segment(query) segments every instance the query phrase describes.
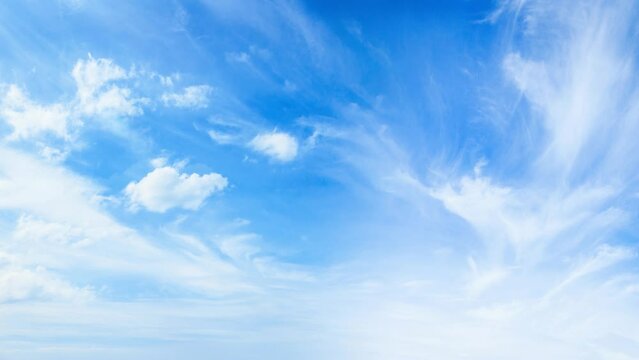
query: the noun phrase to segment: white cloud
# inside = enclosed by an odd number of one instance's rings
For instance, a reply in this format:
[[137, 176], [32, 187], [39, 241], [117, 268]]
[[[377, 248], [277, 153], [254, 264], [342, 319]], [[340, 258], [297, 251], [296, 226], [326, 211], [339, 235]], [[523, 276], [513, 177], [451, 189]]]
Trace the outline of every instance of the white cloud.
[[205, 199], [215, 192], [223, 190], [228, 184], [227, 179], [220, 174], [212, 173], [202, 175], [196, 174], [181, 174], [175, 167], [165, 166], [154, 169], [138, 182], [132, 182], [126, 187], [125, 191], [133, 207], [142, 206], [152, 212], [164, 212], [169, 209], [177, 207], [190, 210], [198, 209]]
[[113, 60], [101, 58], [96, 60], [89, 54], [87, 61], [82, 59], [77, 61], [72, 71], [72, 75], [76, 83], [78, 91], [78, 97], [81, 99], [89, 99], [100, 90], [108, 83], [117, 80], [126, 79], [128, 76], [125, 70], [113, 63]]
[[298, 150], [298, 143], [296, 139], [287, 133], [274, 131], [272, 132], [259, 134], [253, 138], [253, 139], [249, 144], [251, 148], [281, 162], [287, 162], [292, 160], [297, 156]]
[[[87, 118], [107, 119], [137, 116], [143, 113], [141, 106], [148, 103], [149, 99], [133, 97], [131, 89], [115, 85], [113, 81], [126, 80], [132, 76], [110, 59], [95, 59], [89, 55], [88, 59], [78, 59], [71, 73], [76, 83], [77, 91], [73, 101], [48, 105], [39, 104], [31, 100], [24, 91], [14, 84], [8, 85], [0, 103], [0, 118], [4, 119], [13, 130], [9, 137], [10, 140], [28, 139], [48, 134], [61, 138], [68, 142], [72, 141], [78, 130], [84, 125]], [[106, 126], [106, 128], [117, 128], [117, 126]]]
[[69, 135], [68, 131], [69, 111], [63, 104], [56, 104], [44, 106], [33, 103], [22, 90], [15, 85], [9, 85], [0, 105], [0, 116], [13, 128], [13, 132], [10, 134], [9, 139], [14, 140], [29, 138], [47, 133], [62, 138], [67, 138]]
[[[626, 189], [636, 188], [638, 105], [635, 77], [636, 55], [634, 21], [628, 22], [628, 13], [637, 14], [632, 2], [587, 2], [574, 13], [574, 3], [567, 1], [512, 1], [536, 8], [562, 6], [561, 14], [544, 12], [541, 23], [549, 25], [537, 41], [522, 35], [524, 51], [507, 56], [503, 64], [506, 74], [522, 95], [515, 97], [517, 104], [504, 104], [510, 121], [518, 122], [532, 151], [517, 159], [520, 143], [509, 149], [510, 133], [504, 135], [504, 148], [484, 143], [490, 150], [490, 165], [478, 163], [472, 176], [456, 176], [466, 157], [464, 145], [445, 143], [428, 159], [410, 148], [403, 148], [405, 137], [387, 140], [394, 132], [383, 132], [385, 121], [370, 117], [344, 116], [346, 127], [358, 120], [350, 135], [341, 138], [349, 145], [324, 143], [362, 172], [369, 181], [389, 193], [407, 198], [416, 209], [426, 209], [410, 229], [420, 235], [416, 243], [433, 244], [439, 236], [453, 247], [450, 255], [424, 277], [434, 285], [420, 293], [396, 295], [395, 301], [387, 299], [393, 290], [379, 291], [381, 299], [350, 306], [363, 312], [350, 324], [359, 324], [348, 341], [349, 348], [361, 346], [379, 358], [407, 357], [462, 358], [484, 359], [520, 357], [513, 348], [531, 349], [523, 358], [637, 358], [622, 347], [598, 342], [604, 336], [623, 334], [628, 348], [637, 348], [639, 336], [632, 326], [637, 315], [633, 305], [637, 293], [629, 294], [627, 286], [637, 282], [636, 270], [622, 264], [635, 256], [635, 251], [614, 244], [629, 242], [626, 234], [617, 237], [634, 208], [626, 202]], [[424, 192], [441, 201], [445, 209], [459, 217], [452, 218], [436, 209]], [[429, 262], [425, 250], [406, 276], [416, 276], [412, 271]], [[548, 24], [548, 19], [578, 19], [579, 24]], [[390, 214], [408, 217], [411, 211], [397, 211], [385, 202]], [[523, 10], [508, 21], [527, 19], [532, 15]], [[394, 249], [394, 240], [383, 255], [385, 263]], [[402, 267], [410, 263], [408, 254], [401, 254]], [[465, 316], [471, 313], [482, 316], [481, 322]], [[531, 112], [513, 113], [513, 107]], [[420, 232], [427, 223], [433, 228]], [[391, 232], [389, 239], [402, 238]], [[378, 311], [362, 307], [372, 304]], [[574, 176], [580, 166], [586, 169]], [[471, 259], [465, 268], [463, 258]], [[358, 313], [350, 310], [347, 317]]]
[[[469, 251], [478, 258], [470, 290], [487, 294], [485, 298], [467, 300], [453, 278], [462, 267], [452, 260], [419, 279], [425, 284], [421, 291], [398, 290], [388, 278], [367, 282], [376, 286], [357, 287], [347, 280], [366, 272], [356, 268], [346, 268], [334, 283], [313, 294], [305, 288], [284, 286], [263, 293], [276, 293], [279, 308], [261, 298], [222, 300], [203, 307], [201, 301], [177, 305], [174, 301], [120, 302], [104, 306], [98, 315], [86, 316], [85, 309], [52, 307], [43, 308], [36, 304], [3, 306], [1, 332], [7, 339], [22, 335], [20, 344], [43, 352], [62, 347], [58, 343], [46, 350], [36, 337], [24, 335], [24, 323], [32, 329], [58, 331], [63, 323], [66, 335], [113, 332], [129, 339], [159, 336], [191, 345], [194, 336], [212, 348], [211, 339], [220, 335], [225, 343], [253, 350], [273, 339], [307, 345], [294, 336], [309, 336], [311, 344], [327, 341], [330, 351], [345, 351], [337, 356], [312, 355], [318, 358], [466, 358], [483, 359], [506, 358], [638, 358], [622, 348], [636, 348], [636, 293], [626, 297], [624, 285], [636, 285], [636, 277], [604, 279], [610, 282], [593, 281], [590, 276], [633, 255], [628, 250], [607, 245], [596, 247], [595, 254], [585, 260], [569, 246], [583, 240], [586, 232], [597, 241], [585, 244], [585, 252], [607, 239], [604, 230], [624, 215], [608, 207], [617, 194], [609, 189], [605, 176], [574, 190], [575, 182], [565, 181], [558, 188], [546, 177], [532, 175], [517, 183], [490, 179], [478, 168], [474, 177], [462, 177], [432, 191], [448, 210], [468, 222], [490, 249], [495, 242], [520, 246], [535, 258], [543, 260], [542, 268], [532, 268], [506, 248], [497, 259], [489, 259], [473, 238], [463, 238], [462, 226], [442, 236], [454, 246], [453, 257]], [[49, 216], [58, 215], [86, 228], [81, 230], [62, 224], [22, 219], [15, 232], [15, 246], [23, 245], [24, 262], [47, 256], [47, 264], [63, 263], [67, 274], [82, 272], [91, 278], [96, 267], [112, 260], [111, 269], [136, 281], [139, 274], [153, 274], [155, 279], [196, 289], [217, 289], [217, 281], [224, 281], [226, 273], [216, 278], [215, 257], [201, 256], [207, 252], [207, 242], [195, 243], [183, 258], [181, 244], [160, 248], [115, 226], [96, 237], [95, 224], [102, 213], [86, 203], [93, 188], [63, 169], [48, 167], [8, 152], [0, 152], [0, 206], [17, 206]], [[420, 177], [425, 167], [418, 159], [397, 156], [382, 136], [373, 136], [360, 143], [369, 159], [348, 154], [388, 188], [422, 202]], [[435, 241], [441, 234], [424, 230], [421, 225], [439, 222], [441, 214], [433, 210], [418, 218], [419, 226], [407, 228], [418, 233], [423, 242]], [[254, 247], [231, 242], [218, 246], [233, 262], [254, 256]], [[544, 96], [534, 96], [530, 82], [541, 78], [525, 75], [519, 88], [529, 100], [538, 99], [537, 107], [546, 101]], [[567, 282], [557, 298], [544, 308], [538, 301], [540, 293]], [[623, 334], [622, 345], [601, 344], [601, 336], [615, 336]], [[8, 299], [23, 299], [25, 294], [37, 294], [41, 291], [16, 289]], [[81, 240], [88, 236], [101, 238], [89, 252]], [[418, 247], [413, 248], [420, 267], [430, 265]], [[491, 287], [508, 280], [511, 274], [515, 282], [502, 292]], [[538, 255], [537, 246], [553, 241], [553, 248]], [[509, 262], [504, 267], [485, 267], [491, 260]], [[407, 261], [397, 268], [410, 269], [405, 275], [418, 278]], [[281, 318], [269, 332], [260, 326]], [[558, 153], [569, 153], [581, 146], [566, 146]], [[633, 151], [619, 158], [633, 164]], [[34, 242], [52, 243], [51, 248], [35, 247]], [[628, 140], [638, 133], [624, 128]], [[384, 261], [380, 271], [394, 268]], [[410, 216], [410, 212], [397, 211], [393, 215]], [[166, 164], [160, 161], [153, 165], [162, 170]], [[281, 308], [281, 316], [274, 316], [272, 310]], [[483, 319], [467, 319], [468, 312]], [[387, 238], [400, 240], [402, 233]], [[136, 325], [158, 323], [160, 327]], [[415, 171], [410, 171], [413, 163], [419, 164]], [[82, 266], [69, 266], [83, 260]], [[29, 276], [11, 276], [21, 280]], [[447, 286], [437, 285], [443, 279]], [[400, 241], [390, 241], [391, 247]]]
[[[163, 76], [158, 74], [132, 70], [127, 71], [115, 63], [112, 59], [94, 58], [89, 54], [88, 58], [77, 60], [71, 72], [77, 88], [73, 100], [67, 102], [43, 105], [29, 99], [28, 94], [15, 84], [0, 87], [0, 119], [4, 120], [14, 131], [8, 136], [8, 140], [22, 140], [40, 137], [41, 147], [46, 149], [42, 154], [46, 157], [60, 159], [69, 152], [70, 147], [84, 125], [97, 125], [99, 128], [122, 135], [128, 135], [125, 122], [116, 120], [143, 115], [143, 107], [151, 103], [151, 99], [141, 96], [134, 90], [132, 80], [140, 81], [144, 76], [148, 80], [159, 78], [163, 86], [172, 86], [174, 81], [179, 80], [180, 75]], [[206, 85], [188, 86], [181, 93], [164, 93], [158, 100], [169, 106], [184, 108], [203, 108], [208, 106], [209, 98], [212, 88]], [[65, 141], [64, 148], [59, 149], [59, 154], [55, 154], [50, 151], [54, 144], [44, 142], [43, 135], [50, 135]]]
[[[84, 289], [75, 284], [79, 270], [93, 280], [82, 278], [79, 283], [86, 284], [88, 280], [97, 288], [110, 284], [108, 278], [114, 274], [146, 278], [151, 283], [159, 283], [178, 288], [185, 288], [201, 294], [211, 294], [238, 291], [246, 291], [249, 287], [240, 273], [233, 265], [221, 259], [206, 247], [202, 253], [185, 255], [183, 247], [175, 243], [169, 252], [114, 220], [101, 208], [100, 189], [89, 181], [59, 166], [50, 164], [20, 152], [0, 147], [0, 210], [17, 218], [14, 229], [8, 232], [6, 226], [12, 217], [2, 217], [0, 224], [0, 281], [0, 286], [7, 289], [1, 296], [6, 299], [51, 298], [69, 299], [73, 288], [83, 293]], [[188, 207], [200, 204], [209, 192], [218, 191], [226, 185], [226, 180], [217, 174], [181, 176], [176, 172], [176, 178], [172, 178], [175, 188], [159, 189], [165, 191], [162, 204], [151, 201], [151, 206], [163, 206], [169, 201]], [[152, 175], [133, 185], [135, 195], [145, 200], [144, 193]], [[13, 285], [17, 279], [28, 279], [30, 284]], [[48, 283], [57, 288], [43, 288]], [[174, 270], [169, 273], [165, 271], [167, 266]]]
[[619, 246], [613, 246], [606, 244], [602, 244], [596, 250], [596, 252], [583, 262], [578, 264], [564, 279], [559, 285], [549, 291], [543, 299], [547, 301], [572, 283], [581, 278], [588, 275], [604, 269], [617, 263], [636, 257], [636, 252], [628, 248]]
[[146, 99], [132, 98], [130, 89], [113, 84], [114, 81], [127, 79], [130, 77], [125, 70], [113, 63], [112, 59], [94, 59], [90, 54], [87, 60], [82, 59], [78, 60], [72, 71], [72, 75], [76, 82], [78, 103], [77, 110], [81, 115], [88, 116], [95, 116], [107, 118], [126, 116], [136, 116], [142, 114], [142, 110], [139, 105], [146, 102]]
[[[72, 218], [78, 224], [88, 223], [105, 225], [109, 222], [105, 216], [94, 208], [86, 198], [92, 198], [99, 193], [99, 188], [87, 180], [72, 174], [64, 168], [45, 163], [23, 153], [0, 146], [0, 209], [10, 210], [16, 209], [43, 216], [50, 219], [67, 221]], [[66, 189], [63, 193], [52, 189]]]
[[0, 268], [0, 303], [24, 300], [32, 300], [36, 299], [41, 300], [87, 300], [93, 298], [93, 295], [89, 289], [83, 289], [75, 287], [68, 283], [58, 278], [41, 267], [36, 267], [35, 270], [7, 267], [9, 268]]
[[625, 220], [624, 212], [607, 204], [608, 200], [616, 194], [613, 188], [604, 186], [584, 186], [563, 192], [532, 188], [517, 189], [493, 184], [488, 177], [475, 177], [464, 177], [456, 184], [447, 184], [431, 191], [431, 196], [442, 201], [446, 209], [462, 218], [474, 227], [482, 239], [492, 261], [499, 259], [507, 252], [514, 251], [517, 261], [532, 264], [546, 256], [545, 248], [570, 232], [572, 246], [576, 246], [582, 239], [620, 226]]
[[[595, 2], [583, 8], [582, 17], [570, 13], [563, 2], [530, 2], [523, 7], [527, 25], [544, 22], [544, 27], [555, 29], [559, 32], [552, 40], [562, 44], [536, 53], [534, 58], [513, 51], [504, 58], [503, 67], [506, 75], [531, 105], [533, 115], [530, 121], [539, 123], [545, 132], [545, 139], [538, 165], [556, 176], [568, 177], [599, 170], [592, 166], [608, 151], [621, 148], [625, 151], [636, 151], [637, 143], [632, 135], [639, 125], [637, 114], [637, 88], [632, 70], [635, 55], [634, 40], [633, 20], [628, 17], [637, 9], [629, 9], [631, 3], [617, 2], [606, 7], [604, 2]], [[607, 170], [611, 170], [611, 166], [629, 168], [625, 157], [619, 154], [615, 157], [606, 157], [607, 163], [602, 163]], [[546, 32], [531, 31], [528, 35], [527, 41], [543, 43], [548, 41]]]
[[124, 116], [134, 116], [141, 115], [144, 111], [137, 105], [146, 101], [143, 99], [132, 99], [130, 89], [113, 86], [93, 97], [83, 100], [81, 104], [81, 111], [84, 115], [104, 117], [108, 118]]
[[182, 93], [164, 93], [161, 98], [166, 106], [172, 106], [184, 108], [204, 108], [208, 106], [209, 96], [212, 90], [211, 86], [205, 85], [198, 85], [196, 86], [192, 86], [186, 87]]

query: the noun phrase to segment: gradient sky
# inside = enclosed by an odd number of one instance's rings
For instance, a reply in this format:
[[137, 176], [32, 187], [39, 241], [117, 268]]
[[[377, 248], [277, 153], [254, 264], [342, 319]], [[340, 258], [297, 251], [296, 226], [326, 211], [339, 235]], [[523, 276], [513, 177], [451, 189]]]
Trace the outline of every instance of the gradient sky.
[[0, 359], [639, 359], [639, 267], [637, 263], [639, 182], [639, 4], [632, 0], [358, 1], [233, 0], [57, 1], [0, 1]]

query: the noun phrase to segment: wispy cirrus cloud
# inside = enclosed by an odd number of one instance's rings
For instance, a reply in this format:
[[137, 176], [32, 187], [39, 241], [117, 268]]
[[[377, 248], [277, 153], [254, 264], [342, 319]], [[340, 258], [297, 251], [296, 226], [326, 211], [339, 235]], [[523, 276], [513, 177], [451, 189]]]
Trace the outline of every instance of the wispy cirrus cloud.
[[[586, 309], [603, 306], [619, 327], [625, 327], [614, 306], [627, 308], [636, 295], [628, 291], [637, 275], [628, 267], [636, 256], [634, 241], [620, 234], [634, 217], [634, 207], [625, 202], [627, 189], [637, 187], [635, 177], [621, 158], [634, 163], [632, 136], [638, 118], [634, 109], [635, 48], [622, 45], [633, 41], [635, 28], [629, 14], [636, 14], [636, 8], [629, 1], [581, 3], [576, 14], [566, 2], [529, 1], [505, 4], [495, 20], [517, 25], [506, 28], [507, 41], [502, 60], [497, 65], [517, 94], [512, 96], [505, 90], [501, 101], [510, 121], [522, 124], [518, 129], [529, 133], [506, 135], [529, 139], [532, 150], [523, 155], [516, 146], [503, 148], [505, 153], [482, 154], [483, 164], [462, 165], [468, 158], [442, 164], [436, 156], [425, 162], [418, 162], [392, 123], [384, 120], [384, 108], [371, 110], [352, 107], [341, 110], [337, 117], [348, 126], [311, 121], [313, 128], [323, 129], [330, 149], [347, 161], [379, 191], [407, 202], [424, 213], [423, 223], [442, 218], [431, 200], [440, 201], [446, 211], [468, 224], [472, 232], [450, 243], [466, 243], [457, 257], [466, 257], [465, 267], [453, 269], [445, 264], [435, 272], [454, 271], [455, 280], [450, 287], [438, 287], [437, 294], [459, 301], [453, 308], [466, 314], [461, 316], [443, 311], [440, 321], [449, 335], [427, 337], [432, 342], [416, 340], [404, 348], [455, 358], [451, 338], [457, 339], [455, 347], [471, 358], [480, 359], [509, 354], [506, 343], [519, 343], [525, 347], [544, 346], [528, 354], [531, 359], [562, 354], [580, 357], [587, 353], [570, 344], [594, 342], [588, 351], [604, 359], [617, 353], [632, 357], [633, 351], [603, 340], [611, 334], [624, 336], [628, 344], [637, 344], [636, 334], [631, 331], [622, 335], [602, 317], [590, 317]], [[406, 318], [434, 319], [427, 309], [445, 307], [437, 298], [427, 300], [399, 302], [406, 310]], [[489, 322], [491, 329], [507, 340], [502, 344], [490, 341], [486, 347], [476, 340], [482, 336], [473, 330], [473, 322], [477, 317]], [[429, 333], [429, 325], [405, 321], [401, 337]], [[570, 324], [572, 331], [555, 331], [546, 325]], [[566, 318], [554, 321], [553, 315], [572, 306]], [[502, 159], [518, 155], [522, 161], [512, 165]], [[424, 277], [435, 284], [439, 277], [431, 274]], [[551, 337], [558, 342], [552, 345], [539, 337]], [[581, 300], [592, 289], [592, 302]], [[383, 339], [387, 334], [376, 334], [373, 338]], [[439, 230], [450, 225], [442, 220]], [[386, 325], [395, 320], [379, 320]], [[540, 132], [529, 131], [539, 125]], [[500, 332], [506, 328], [512, 331], [507, 334]], [[441, 152], [455, 152], [454, 147]], [[587, 321], [598, 321], [597, 327]], [[537, 319], [529, 326], [526, 321]]]

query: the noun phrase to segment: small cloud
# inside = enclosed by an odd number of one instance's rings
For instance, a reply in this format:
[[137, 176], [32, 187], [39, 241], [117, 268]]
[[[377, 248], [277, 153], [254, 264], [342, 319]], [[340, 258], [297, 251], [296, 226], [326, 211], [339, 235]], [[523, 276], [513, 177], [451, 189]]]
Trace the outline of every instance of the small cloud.
[[149, 211], [162, 213], [172, 208], [181, 208], [189, 210], [197, 210], [207, 197], [222, 190], [228, 186], [228, 180], [220, 174], [212, 173], [201, 175], [195, 173], [191, 174], [180, 173], [178, 168], [170, 166], [163, 166], [154, 169], [139, 181], [129, 183], [124, 192], [128, 197], [133, 211], [141, 206]]
[[254, 150], [262, 153], [277, 161], [286, 162], [293, 160], [297, 156], [298, 150], [298, 143], [296, 139], [287, 133], [274, 131], [274, 132], [258, 134], [248, 145]]
[[192, 86], [186, 87], [182, 93], [164, 93], [161, 98], [165, 106], [173, 106], [181, 108], [204, 108], [208, 106], [208, 97], [213, 89], [207, 85], [198, 85], [196, 86]]
[[78, 95], [80, 99], [89, 99], [105, 85], [112, 81], [124, 79], [128, 77], [126, 71], [112, 62], [114, 60], [101, 58], [96, 60], [89, 54], [87, 60], [78, 60], [72, 71], [72, 75], [76, 82], [78, 90]]
[[30, 138], [47, 133], [62, 138], [68, 138], [68, 124], [69, 112], [65, 106], [61, 104], [56, 104], [45, 106], [33, 103], [23, 91], [15, 85], [10, 85], [3, 98], [0, 104], [0, 116], [13, 128], [13, 132], [9, 136], [9, 140], [16, 140]]
[[142, 109], [138, 106], [148, 100], [132, 98], [130, 89], [118, 86], [113, 84], [114, 81], [126, 79], [136, 76], [134, 71], [128, 73], [122, 68], [114, 63], [113, 60], [104, 58], [94, 59], [90, 53], [87, 60], [78, 60], [71, 73], [76, 82], [77, 90], [78, 107], [77, 110], [84, 115], [106, 117], [137, 116], [142, 114]]

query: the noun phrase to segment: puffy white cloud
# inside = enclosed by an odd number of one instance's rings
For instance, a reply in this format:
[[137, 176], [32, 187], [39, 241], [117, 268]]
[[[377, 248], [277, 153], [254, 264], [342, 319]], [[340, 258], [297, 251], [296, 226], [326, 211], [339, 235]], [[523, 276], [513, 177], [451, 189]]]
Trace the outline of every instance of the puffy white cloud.
[[298, 143], [296, 139], [287, 133], [274, 131], [274, 132], [258, 134], [249, 144], [251, 148], [268, 156], [278, 161], [287, 162], [292, 160], [297, 156], [298, 150]]
[[112, 84], [115, 81], [129, 78], [129, 74], [110, 59], [94, 59], [90, 54], [87, 60], [82, 59], [78, 60], [71, 73], [76, 83], [77, 89], [78, 111], [83, 115], [106, 117], [133, 116], [142, 114], [142, 110], [139, 106], [140, 103], [144, 103], [145, 99], [132, 98], [130, 89]]
[[78, 98], [83, 99], [90, 98], [106, 84], [112, 81], [124, 79], [128, 77], [126, 71], [112, 62], [114, 60], [101, 58], [95, 60], [90, 54], [87, 60], [81, 59], [77, 61], [72, 71], [72, 75], [76, 83], [78, 91]]
[[68, 137], [68, 129], [69, 111], [63, 104], [56, 104], [44, 106], [33, 103], [21, 89], [15, 85], [9, 85], [0, 105], [0, 116], [14, 129], [9, 138], [12, 139], [24, 139], [29, 138], [47, 133], [64, 138]]
[[142, 114], [141, 105], [147, 103], [149, 99], [133, 97], [131, 89], [113, 84], [114, 81], [129, 79], [130, 75], [110, 59], [95, 59], [89, 55], [88, 59], [81, 59], [77, 61], [71, 73], [76, 83], [77, 91], [73, 101], [48, 105], [39, 104], [31, 100], [24, 91], [14, 84], [9, 85], [4, 89], [0, 105], [0, 116], [13, 130], [8, 139], [13, 140], [28, 139], [48, 134], [69, 141], [79, 128], [84, 124], [83, 119], [88, 117], [107, 118], [136, 116]]
[[163, 166], [153, 170], [138, 182], [131, 182], [124, 191], [129, 198], [133, 208], [141, 206], [152, 212], [164, 212], [169, 209], [177, 207], [190, 210], [198, 209], [203, 201], [213, 193], [223, 190], [228, 184], [227, 179], [220, 174], [212, 173], [201, 175], [195, 173], [187, 174], [180, 173], [176, 168], [169, 166]]
[[161, 98], [166, 106], [172, 106], [184, 108], [204, 108], [208, 106], [208, 97], [212, 90], [211, 86], [205, 85], [198, 85], [196, 86], [192, 86], [186, 87], [182, 93], [164, 93]]
[[[65, 140], [66, 144], [71, 143], [84, 124], [97, 123], [104, 129], [124, 134], [122, 128], [123, 124], [112, 119], [133, 117], [143, 115], [143, 107], [151, 103], [151, 99], [141, 96], [131, 87], [131, 79], [139, 80], [147, 74], [143, 72], [127, 71], [115, 63], [112, 59], [94, 58], [89, 54], [88, 58], [77, 60], [70, 74], [75, 81], [77, 89], [73, 100], [67, 102], [44, 105], [30, 99], [27, 93], [15, 84], [0, 87], [0, 118], [14, 130], [9, 136], [9, 140], [19, 140], [30, 139], [48, 134]], [[168, 106], [183, 108], [206, 108], [212, 88], [206, 85], [188, 86], [180, 93], [164, 93], [158, 100]], [[151, 72], [150, 79], [159, 77], [164, 86], [172, 86], [172, 82], [179, 79], [178, 74], [165, 77]], [[52, 149], [51, 144], [42, 144], [48, 149]], [[47, 157], [54, 154], [42, 154]], [[66, 149], [59, 152], [65, 153]]]

